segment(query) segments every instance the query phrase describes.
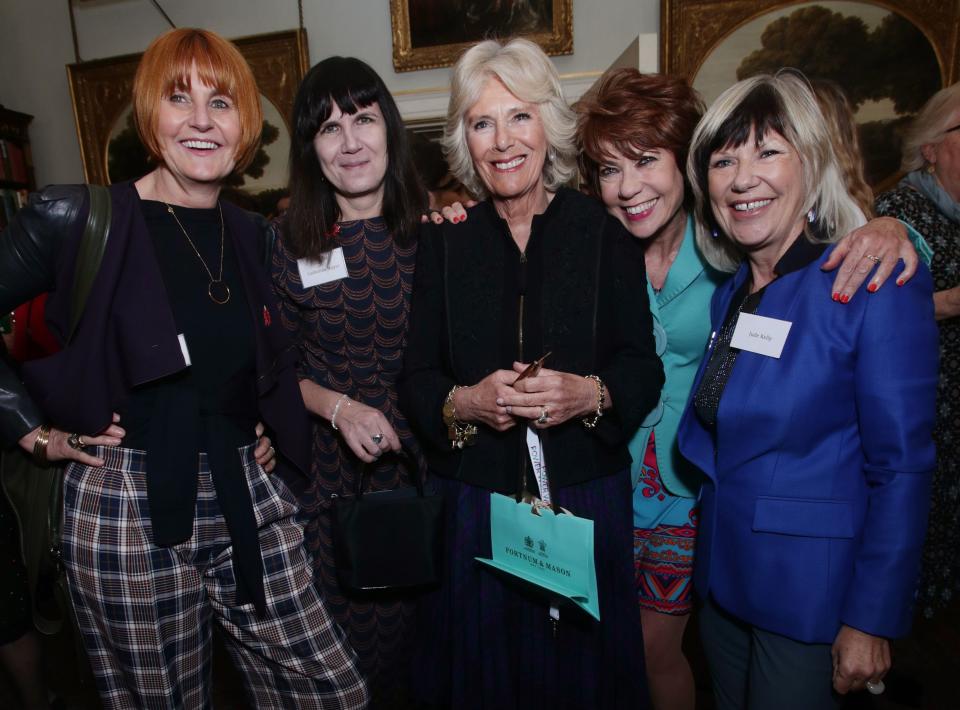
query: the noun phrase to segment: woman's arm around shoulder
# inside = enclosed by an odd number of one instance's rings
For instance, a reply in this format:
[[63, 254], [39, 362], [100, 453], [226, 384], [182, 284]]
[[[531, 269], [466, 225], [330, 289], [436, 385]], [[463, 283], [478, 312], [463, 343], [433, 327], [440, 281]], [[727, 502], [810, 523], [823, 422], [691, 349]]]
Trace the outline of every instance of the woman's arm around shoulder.
[[897, 285], [902, 285], [910, 279], [916, 271], [919, 260], [917, 252], [910, 239], [910, 230], [906, 224], [894, 218], [880, 216], [853, 230], [839, 241], [821, 268], [827, 272], [840, 266], [831, 290], [833, 300], [848, 304], [870, 275], [870, 281], [865, 290], [871, 293], [878, 291], [894, 270], [900, 260], [904, 261], [904, 267], [897, 275]]

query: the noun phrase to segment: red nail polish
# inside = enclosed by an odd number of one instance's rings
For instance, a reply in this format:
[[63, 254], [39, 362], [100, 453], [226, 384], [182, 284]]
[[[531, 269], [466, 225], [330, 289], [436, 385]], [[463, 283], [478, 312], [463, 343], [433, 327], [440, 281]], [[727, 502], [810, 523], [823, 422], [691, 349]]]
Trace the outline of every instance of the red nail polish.
[[902, 279], [898, 279], [896, 283], [898, 287], [899, 286], [901, 286], [906, 282]]
[[835, 301], [839, 301], [840, 297], [839, 293], [838, 292], [834, 292], [832, 295], [832, 300]]
[[849, 302], [850, 298], [850, 296], [845, 294], [841, 297], [841, 303], [845, 304]]
[[867, 288], [868, 292], [872, 293], [877, 292], [878, 288], [877, 284], [874, 283], [870, 283]]

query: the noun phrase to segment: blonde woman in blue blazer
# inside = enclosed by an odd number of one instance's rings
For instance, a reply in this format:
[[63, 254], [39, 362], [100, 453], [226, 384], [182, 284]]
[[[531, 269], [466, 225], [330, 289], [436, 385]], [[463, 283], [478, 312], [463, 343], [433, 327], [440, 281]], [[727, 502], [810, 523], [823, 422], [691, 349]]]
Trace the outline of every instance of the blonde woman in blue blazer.
[[[713, 333], [680, 428], [680, 451], [707, 476], [702, 491], [695, 583], [704, 604], [700, 628], [713, 679], [718, 708], [823, 708], [836, 706], [840, 694], [864, 688], [882, 693], [882, 679], [890, 665], [889, 639], [909, 630], [934, 457], [932, 433], [937, 377], [937, 333], [932, 311], [932, 281], [924, 266], [904, 287], [860, 294], [842, 306], [821, 297], [833, 278], [819, 269], [832, 253], [831, 244], [861, 217], [843, 185], [815, 99], [804, 78], [790, 72], [740, 81], [717, 99], [695, 132], [686, 169], [697, 200], [699, 246], [712, 265], [726, 271], [743, 259], [733, 278], [717, 290], [710, 309]], [[867, 252], [864, 267], [880, 259]]]

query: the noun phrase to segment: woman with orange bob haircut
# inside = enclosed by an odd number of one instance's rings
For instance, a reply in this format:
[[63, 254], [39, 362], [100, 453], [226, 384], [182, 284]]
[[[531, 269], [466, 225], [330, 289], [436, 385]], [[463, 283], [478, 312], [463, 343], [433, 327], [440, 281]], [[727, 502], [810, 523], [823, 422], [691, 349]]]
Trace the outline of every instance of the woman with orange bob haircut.
[[[219, 198], [224, 179], [248, 165], [259, 144], [262, 120], [258, 93], [251, 71], [235, 46], [210, 31], [177, 28], [157, 38], [144, 54], [133, 85], [137, 129], [156, 166], [147, 176], [109, 187], [110, 213], [104, 214], [85, 187], [51, 186], [34, 195], [0, 238], [0, 310], [5, 311], [48, 290], [47, 323], [64, 346], [57, 354], [25, 364], [20, 375], [0, 365], [0, 445], [18, 444], [42, 461], [64, 461], [63, 559], [77, 619], [105, 708], [209, 708], [212, 622], [219, 623], [232, 658], [242, 672], [253, 708], [362, 708], [368, 693], [354, 660], [314, 586], [295, 501], [280, 477], [267, 474], [275, 463], [281, 475], [309, 471], [310, 425], [294, 372], [295, 362], [263, 262], [266, 226]], [[90, 243], [85, 233], [90, 213], [109, 228], [99, 267], [82, 255]], [[78, 324], [71, 326], [75, 280], [92, 282]], [[266, 423], [280, 450], [275, 462], [269, 444], [256, 448], [258, 422]]]

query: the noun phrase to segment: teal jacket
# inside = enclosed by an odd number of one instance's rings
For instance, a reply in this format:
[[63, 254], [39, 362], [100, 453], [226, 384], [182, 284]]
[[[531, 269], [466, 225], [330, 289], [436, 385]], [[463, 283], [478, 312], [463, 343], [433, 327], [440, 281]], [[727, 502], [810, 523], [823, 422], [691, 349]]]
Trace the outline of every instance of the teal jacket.
[[657, 353], [663, 363], [666, 378], [658, 405], [651, 411], [628, 445], [633, 461], [631, 472], [635, 489], [639, 480], [641, 464], [651, 431], [655, 431], [660, 475], [669, 493], [675, 496], [695, 498], [702, 482], [702, 474], [681, 456], [677, 443], [679, 423], [710, 334], [710, 303], [715, 289], [729, 276], [711, 267], [696, 246], [693, 219], [688, 217], [681, 247], [668, 273], [662, 290], [658, 293], [647, 283]]

